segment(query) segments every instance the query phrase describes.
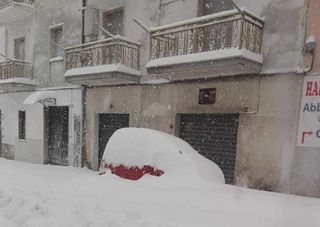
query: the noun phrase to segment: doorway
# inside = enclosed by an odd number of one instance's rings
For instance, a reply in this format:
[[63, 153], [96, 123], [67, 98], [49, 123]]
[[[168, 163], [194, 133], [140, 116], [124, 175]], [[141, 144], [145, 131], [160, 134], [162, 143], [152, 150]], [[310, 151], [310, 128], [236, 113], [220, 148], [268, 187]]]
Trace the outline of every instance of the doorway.
[[45, 132], [47, 147], [47, 164], [67, 166], [68, 164], [68, 142], [69, 142], [68, 138], [69, 132], [68, 128], [69, 124], [69, 107], [61, 106], [62, 107], [51, 106], [47, 106], [45, 109]]

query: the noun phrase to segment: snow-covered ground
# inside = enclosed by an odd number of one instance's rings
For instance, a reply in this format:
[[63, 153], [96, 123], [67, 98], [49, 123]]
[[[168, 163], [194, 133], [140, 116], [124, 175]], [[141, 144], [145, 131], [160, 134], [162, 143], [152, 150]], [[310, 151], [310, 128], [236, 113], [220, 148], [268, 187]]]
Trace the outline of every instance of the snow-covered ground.
[[162, 182], [161, 177], [145, 176], [138, 181], [131, 181], [122, 179], [109, 173], [102, 176], [89, 170], [69, 167], [47, 166], [37, 165], [0, 159], [0, 227], [33, 227], [42, 226], [49, 227], [53, 226], [66, 227], [95, 227], [99, 226], [120, 227], [211, 227], [215, 226], [220, 227], [252, 227], [272, 226], [287, 227], [306, 227], [313, 226], [318, 227], [320, 222], [320, 200], [294, 196], [250, 190], [222, 184], [186, 184], [182, 187], [173, 181], [169, 184]]

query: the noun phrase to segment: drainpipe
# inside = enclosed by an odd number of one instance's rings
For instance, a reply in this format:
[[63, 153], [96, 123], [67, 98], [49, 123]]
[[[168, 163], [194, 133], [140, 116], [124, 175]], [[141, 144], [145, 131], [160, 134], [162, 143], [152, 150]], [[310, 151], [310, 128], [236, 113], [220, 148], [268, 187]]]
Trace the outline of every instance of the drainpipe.
[[[84, 32], [85, 26], [85, 11], [86, 10], [82, 10], [82, 39], [81, 41], [83, 45], [85, 42], [85, 36]], [[82, 5], [83, 9], [85, 9], [85, 8], [87, 5], [87, 0], [82, 0]]]
[[82, 106], [82, 138], [81, 143], [82, 141], [81, 148], [81, 167], [89, 167], [87, 158], [86, 143], [86, 136], [87, 132], [86, 121], [86, 108], [87, 86], [83, 85], [81, 87], [82, 102], [81, 100]]
[[[82, 102], [81, 100], [82, 108], [82, 133], [81, 156], [81, 167], [89, 166], [88, 165], [86, 147], [86, 103], [87, 86], [83, 85], [81, 87]], [[85, 35], [84, 31], [85, 27], [85, 10], [84, 10], [82, 10], [82, 36], [81, 41], [83, 45], [85, 42]], [[82, 0], [82, 7], [85, 9], [85, 8], [87, 5], [87, 0]]]
[[[303, 73], [306, 74], [312, 71], [314, 65], [315, 55], [315, 51], [314, 49], [308, 52], [306, 50], [304, 45], [303, 51], [302, 51], [304, 56], [309, 53], [311, 56], [312, 57], [310, 67], [305, 67]], [[306, 8], [305, 27], [305, 31], [304, 44], [305, 46], [308, 38], [308, 25], [309, 14], [310, 4], [310, 0], [307, 0]]]

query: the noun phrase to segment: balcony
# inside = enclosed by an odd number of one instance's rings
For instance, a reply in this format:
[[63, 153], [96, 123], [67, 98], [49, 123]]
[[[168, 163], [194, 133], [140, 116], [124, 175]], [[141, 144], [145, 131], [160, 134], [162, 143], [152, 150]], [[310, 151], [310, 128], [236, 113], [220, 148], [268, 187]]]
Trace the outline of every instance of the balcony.
[[243, 9], [241, 14], [238, 10], [232, 10], [180, 22], [151, 29], [150, 54], [150, 60], [146, 66], [148, 73], [157, 75], [170, 80], [195, 79], [201, 79], [225, 76], [233, 76], [247, 74], [254, 74], [260, 72], [263, 61], [262, 52], [262, 42], [264, 21]]
[[12, 61], [0, 63], [0, 90], [5, 91], [16, 91], [29, 90], [33, 90], [35, 85], [36, 85], [35, 81], [32, 80], [33, 71], [32, 64], [30, 63], [18, 60], [12, 60]]
[[0, 0], [0, 16], [1, 20], [0, 24], [9, 23], [16, 21], [21, 20], [28, 16], [29, 16], [33, 13], [34, 5], [34, 0]]
[[135, 83], [140, 81], [139, 60], [139, 56], [140, 44], [128, 40], [120, 36], [115, 36], [115, 38], [110, 38], [73, 47], [66, 49], [65, 63], [66, 69], [65, 77], [66, 81], [78, 84], [92, 86], [102, 85]]

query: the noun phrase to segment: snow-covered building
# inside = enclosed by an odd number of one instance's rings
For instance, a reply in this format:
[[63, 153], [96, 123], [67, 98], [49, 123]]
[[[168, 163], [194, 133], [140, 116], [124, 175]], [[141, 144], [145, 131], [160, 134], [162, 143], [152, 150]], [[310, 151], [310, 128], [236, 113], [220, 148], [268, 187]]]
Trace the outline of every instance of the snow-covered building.
[[64, 54], [63, 47], [81, 42], [81, 12], [77, 10], [82, 7], [81, 1], [44, 1], [22, 0], [0, 0], [0, 91], [1, 129], [2, 143], [1, 156], [17, 160], [37, 163], [81, 166], [82, 103], [82, 91], [80, 87], [66, 82], [64, 78]]
[[[304, 155], [297, 159], [301, 152], [297, 142], [298, 127], [303, 80], [308, 64], [303, 55], [305, 47], [308, 6], [304, 0], [238, 0], [236, 4], [229, 0], [83, 0], [27, 1], [0, 1], [0, 19], [2, 26], [0, 30], [0, 53], [15, 59], [13, 46], [18, 50], [24, 41], [26, 48], [25, 60], [33, 70], [29, 77], [1, 82], [2, 135], [2, 156], [41, 163], [65, 164], [79, 166], [81, 162], [97, 171], [107, 141], [116, 129], [130, 126], [151, 128], [175, 135], [185, 140], [203, 155], [217, 163], [223, 171], [228, 183], [266, 190], [320, 196], [319, 184], [311, 183], [305, 188], [305, 182], [298, 179], [308, 174], [300, 161]], [[64, 158], [57, 163], [51, 154], [60, 149], [69, 151], [61, 154]], [[23, 9], [25, 13], [15, 13], [7, 11]], [[17, 18], [10, 16], [19, 14], [25, 18]], [[24, 123], [26, 127], [24, 132], [19, 130]], [[312, 176], [319, 176], [317, 167]], [[298, 190], [296, 185], [303, 185], [303, 190]], [[19, 140], [20, 133], [26, 137]]]
[[[218, 164], [224, 172], [227, 182], [265, 190], [288, 192], [288, 186], [292, 180], [294, 157], [296, 152], [297, 128], [304, 64], [302, 52], [305, 39], [306, 6], [304, 0], [268, 0], [254, 1], [238, 0], [238, 9], [231, 1], [199, 0], [150, 1], [146, 0], [133, 1], [127, 0], [112, 1], [88, 0], [85, 12], [85, 38], [88, 43], [81, 47], [77, 46], [70, 50], [69, 59], [77, 59], [78, 54], [72, 55], [71, 50], [89, 58], [82, 66], [79, 60], [76, 67], [71, 64], [65, 75], [68, 81], [86, 86], [85, 155], [90, 168], [98, 169], [101, 157], [109, 137], [118, 128], [130, 126], [157, 129], [183, 138], [204, 155]], [[113, 34], [107, 34], [103, 29]], [[78, 69], [85, 66], [85, 70]]]
[[320, 92], [319, 88], [320, 76], [320, 63], [319, 59], [320, 49], [319, 45], [320, 35], [320, 17], [319, 12], [320, 8], [319, 1], [315, 0], [310, 0], [306, 2], [307, 13], [305, 44], [303, 50], [305, 70], [304, 81], [302, 85], [301, 98], [300, 110], [297, 137], [297, 146], [293, 160], [291, 180], [287, 186], [290, 192], [301, 194], [320, 196], [320, 168], [319, 170], [320, 155], [319, 151], [320, 145], [320, 121], [319, 114], [320, 110], [318, 106], [320, 102]]

